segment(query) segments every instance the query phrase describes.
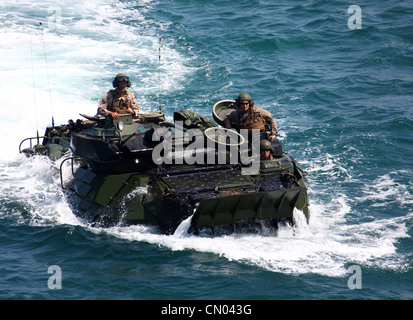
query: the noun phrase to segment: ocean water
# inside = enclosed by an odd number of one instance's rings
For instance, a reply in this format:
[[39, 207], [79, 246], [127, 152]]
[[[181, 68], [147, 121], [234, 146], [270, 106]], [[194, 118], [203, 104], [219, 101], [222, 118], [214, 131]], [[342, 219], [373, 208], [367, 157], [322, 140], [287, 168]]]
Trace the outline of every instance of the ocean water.
[[[168, 0], [162, 1], [68, 0], [2, 0], [0, 4], [0, 68], [2, 80], [0, 86], [0, 299], [409, 299], [413, 299], [413, 33], [413, 1], [407, 1], [244, 1]], [[40, 157], [27, 158], [18, 153], [19, 141], [42, 133], [53, 117], [57, 125], [80, 117], [78, 113], [95, 114], [101, 95], [110, 89], [113, 76], [120, 72], [127, 72], [132, 80], [134, 93], [143, 112], [155, 111], [161, 106], [168, 119], [183, 107], [210, 117], [213, 103], [222, 99], [234, 99], [240, 92], [249, 91], [257, 105], [271, 112], [276, 119], [283, 148], [301, 163], [309, 175], [310, 224], [306, 224], [301, 213], [296, 211], [296, 227], [283, 226], [277, 233], [265, 232], [216, 236], [186, 234], [185, 229], [170, 236], [162, 235], [153, 227], [119, 225], [107, 228], [94, 225], [77, 217], [60, 185], [59, 163]], [[361, 11], [348, 9], [355, 4]], [[61, 283], [52, 280], [60, 274]]]

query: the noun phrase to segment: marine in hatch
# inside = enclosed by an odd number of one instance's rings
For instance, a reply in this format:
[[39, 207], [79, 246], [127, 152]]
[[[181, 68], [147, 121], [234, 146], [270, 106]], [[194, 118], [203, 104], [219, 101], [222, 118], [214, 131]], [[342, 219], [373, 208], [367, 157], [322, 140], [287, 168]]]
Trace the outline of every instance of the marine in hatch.
[[271, 155], [272, 149], [272, 145], [270, 141], [265, 139], [264, 139], [260, 141], [260, 159], [263, 160], [272, 160], [275, 158]]
[[108, 92], [104, 94], [102, 98], [98, 107], [98, 114], [106, 116], [110, 116], [115, 119], [119, 119], [119, 114], [131, 114], [136, 118], [139, 114], [139, 107], [136, 100], [135, 96], [126, 89], [127, 87], [131, 87], [131, 83], [129, 78], [127, 74], [123, 73], [118, 73], [115, 77], [112, 84], [115, 89]]
[[227, 129], [234, 128], [238, 130], [243, 129], [257, 129], [261, 132], [265, 132], [268, 125], [270, 128], [270, 133], [268, 137], [270, 139], [274, 139], [277, 133], [277, 126], [276, 122], [271, 113], [260, 108], [254, 105], [254, 102], [251, 97], [248, 93], [241, 93], [238, 97], [235, 102], [237, 110], [230, 113], [227, 117], [225, 121], [225, 126]]

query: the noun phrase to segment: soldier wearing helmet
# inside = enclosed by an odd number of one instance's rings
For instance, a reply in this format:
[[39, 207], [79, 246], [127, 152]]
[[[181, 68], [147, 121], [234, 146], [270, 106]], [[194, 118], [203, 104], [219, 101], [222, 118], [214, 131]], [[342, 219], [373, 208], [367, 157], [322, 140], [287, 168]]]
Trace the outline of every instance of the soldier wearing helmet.
[[139, 108], [135, 97], [133, 94], [126, 90], [126, 88], [131, 86], [131, 83], [127, 74], [123, 73], [117, 74], [112, 83], [113, 87], [117, 89], [111, 90], [103, 95], [103, 96], [98, 107], [98, 113], [107, 116], [111, 116], [116, 119], [119, 118], [119, 114], [126, 114], [130, 113], [135, 117], [139, 115]]
[[272, 149], [272, 145], [270, 141], [266, 139], [264, 139], [260, 141], [260, 159], [263, 160], [272, 160], [274, 159], [272, 155], [271, 156]]
[[273, 139], [277, 133], [277, 127], [276, 122], [272, 116], [270, 112], [264, 110], [258, 107], [254, 106], [254, 103], [251, 97], [248, 93], [241, 93], [236, 100], [236, 106], [238, 110], [231, 112], [228, 116], [225, 121], [225, 127], [228, 129], [234, 127], [239, 130], [242, 129], [258, 129], [262, 132], [266, 131], [266, 125], [269, 125], [271, 128], [271, 133], [269, 138]]

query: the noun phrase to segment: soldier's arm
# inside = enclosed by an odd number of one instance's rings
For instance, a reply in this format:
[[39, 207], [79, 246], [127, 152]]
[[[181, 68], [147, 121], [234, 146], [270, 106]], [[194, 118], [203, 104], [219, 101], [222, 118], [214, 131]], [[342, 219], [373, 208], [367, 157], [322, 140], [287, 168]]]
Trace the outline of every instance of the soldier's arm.
[[130, 94], [131, 104], [131, 106], [135, 114], [135, 116], [138, 116], [140, 112], [138, 104], [136, 99], [134, 95], [132, 94]]
[[262, 116], [269, 125], [270, 123], [271, 129], [271, 134], [275, 136], [277, 134], [278, 130], [276, 122], [271, 113], [267, 111], [260, 108], [258, 109]]
[[98, 107], [98, 114], [100, 114], [106, 116], [110, 115], [114, 118], [116, 119], [119, 118], [119, 114], [115, 112], [112, 112], [107, 109], [108, 105], [108, 93], [105, 93], [102, 98]]
[[110, 112], [111, 111], [107, 110], [108, 96], [108, 95], [109, 94], [105, 93], [102, 98], [98, 107], [98, 114], [105, 115], [105, 116], [110, 114]]

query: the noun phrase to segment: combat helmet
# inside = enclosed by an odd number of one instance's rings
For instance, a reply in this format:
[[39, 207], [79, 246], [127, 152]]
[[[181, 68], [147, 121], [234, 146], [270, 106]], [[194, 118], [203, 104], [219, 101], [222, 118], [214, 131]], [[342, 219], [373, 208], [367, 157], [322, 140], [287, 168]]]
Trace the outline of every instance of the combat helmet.
[[235, 101], [237, 109], [238, 108], [240, 107], [240, 101], [250, 101], [250, 107], [253, 107], [254, 103], [254, 102], [251, 97], [250, 94], [244, 92], [244, 93], [239, 94], [239, 95]]
[[260, 151], [271, 149], [272, 149], [272, 145], [270, 141], [266, 139], [262, 139], [260, 142]]
[[120, 73], [116, 75], [112, 83], [113, 87], [117, 88], [119, 80], [120, 81], [127, 81], [127, 87], [131, 87], [131, 83], [127, 74], [123, 73]]

